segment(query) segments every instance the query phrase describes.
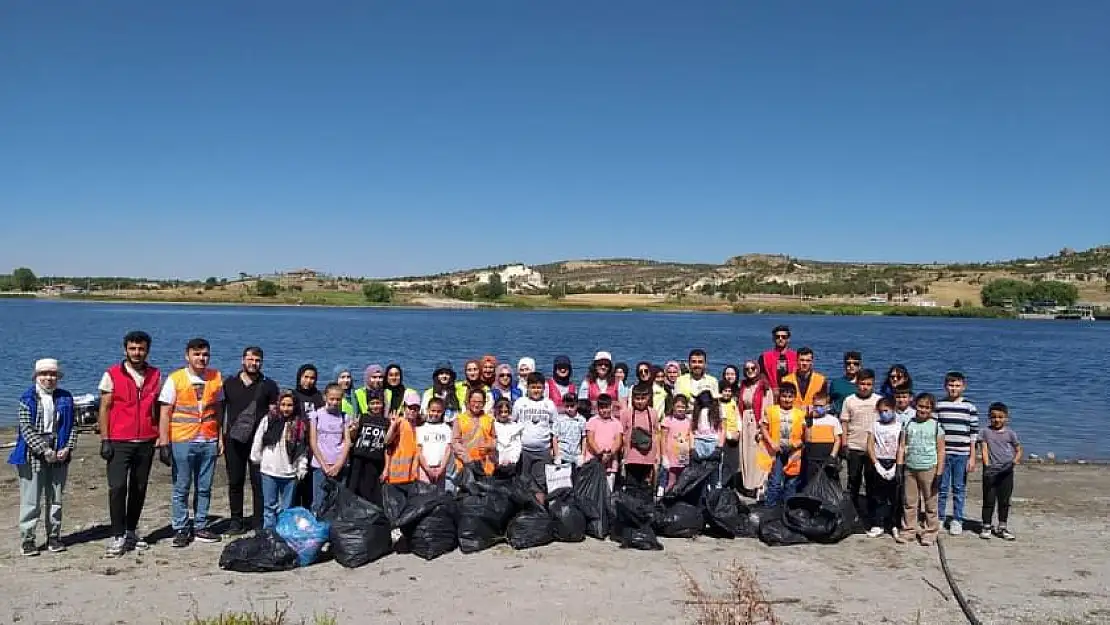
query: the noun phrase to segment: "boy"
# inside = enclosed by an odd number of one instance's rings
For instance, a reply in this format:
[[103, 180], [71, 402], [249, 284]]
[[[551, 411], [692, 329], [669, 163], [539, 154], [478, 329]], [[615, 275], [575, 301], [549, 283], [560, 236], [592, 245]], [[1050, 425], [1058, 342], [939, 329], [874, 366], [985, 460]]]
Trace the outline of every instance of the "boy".
[[949, 532], [953, 537], [962, 534], [967, 474], [975, 471], [975, 456], [971, 453], [975, 445], [978, 433], [978, 416], [976, 406], [962, 396], [966, 389], [966, 378], [961, 372], [951, 371], [945, 377], [946, 398], [936, 404], [936, 417], [944, 432], [945, 444], [945, 468], [939, 490], [939, 515], [945, 519], [948, 494], [952, 492], [953, 504]]
[[893, 399], [894, 403], [893, 412], [895, 419], [901, 427], [914, 418], [916, 411], [912, 404], [912, 388], [907, 385], [899, 385], [894, 388], [894, 394]]
[[829, 462], [837, 457], [840, 447], [840, 440], [843, 432], [841, 423], [837, 417], [830, 413], [828, 408], [829, 400], [828, 393], [822, 390], [813, 397], [812, 404], [808, 410], [807, 420], [809, 424], [806, 429], [804, 458], [806, 466], [806, 483], [810, 482]]
[[638, 383], [632, 389], [630, 410], [624, 424], [624, 439], [623, 458], [626, 483], [638, 485], [650, 493], [656, 481], [655, 471], [659, 456], [658, 418], [653, 408], [650, 407], [652, 390], [650, 384]]
[[800, 408], [795, 407], [796, 388], [791, 383], [781, 383], [778, 388], [778, 404], [765, 407], [763, 420], [760, 427], [764, 446], [760, 461], [770, 470], [766, 493], [765, 505], [769, 507], [777, 506], [796, 493], [801, 467], [806, 412]]
[[[989, 406], [989, 428], [981, 432], [979, 437], [981, 458], [983, 465], [983, 501], [982, 516], [983, 524], [980, 534], [981, 539], [990, 539], [992, 534], [1007, 541], [1012, 541], [1017, 538], [1007, 529], [1008, 516], [1014, 483], [1014, 468], [1021, 463], [1023, 452], [1022, 446], [1016, 434], [1007, 424], [1009, 415], [1008, 406], [997, 401]], [[998, 506], [998, 524], [992, 533], [991, 525], [996, 501]]]
[[448, 483], [448, 469], [452, 467], [450, 443], [451, 439], [451, 426], [444, 423], [445, 399], [434, 397], [428, 401], [426, 422], [416, 428], [417, 444], [420, 451], [419, 462], [421, 480], [444, 489]]
[[599, 459], [606, 472], [606, 478], [611, 491], [615, 485], [615, 480], [619, 467], [619, 455], [623, 444], [622, 427], [621, 421], [613, 415], [612, 406], [612, 398], [607, 393], [603, 393], [598, 396], [597, 404], [598, 414], [587, 421], [586, 430], [586, 447], [585, 460]]
[[893, 517], [898, 490], [897, 469], [896, 465], [899, 442], [902, 426], [898, 421], [893, 410], [893, 404], [889, 399], [884, 397], [877, 404], [879, 415], [868, 434], [868, 458], [870, 462], [865, 473], [869, 508], [870, 526], [867, 536], [873, 538], [880, 537], [888, 526], [895, 534], [897, 525]]
[[847, 449], [848, 472], [847, 489], [853, 503], [857, 505], [863, 480], [864, 470], [868, 463], [867, 446], [867, 435], [876, 419], [878, 412], [876, 406], [879, 396], [873, 393], [875, 374], [872, 369], [862, 369], [857, 376], [857, 391], [844, 399], [840, 415], [843, 431], [841, 442], [842, 449]]
[[[916, 408], [915, 418], [904, 427], [900, 438], [897, 464], [904, 466], [905, 480], [903, 511], [903, 531], [894, 536], [896, 542], [902, 544], [914, 539], [919, 539], [922, 546], [931, 546], [939, 531], [939, 523], [937, 511], [937, 482], [944, 472], [945, 439], [941, 428], [932, 415], [937, 402], [931, 394], [921, 393], [914, 401]], [[923, 531], [919, 526], [918, 513], [921, 498], [925, 503], [926, 526]]]
[[581, 463], [583, 438], [584, 438], [587, 419], [578, 413], [578, 405], [577, 396], [572, 393], [566, 393], [563, 398], [563, 414], [558, 415], [554, 423], [554, 431], [559, 444], [558, 458], [560, 462], [569, 463], [573, 466], [577, 466]]
[[546, 490], [546, 465], [551, 464], [559, 455], [558, 439], [554, 432], [554, 425], [558, 412], [553, 401], [544, 397], [545, 377], [536, 371], [527, 376], [527, 395], [516, 400], [512, 409], [512, 419], [523, 426], [521, 439], [522, 449], [520, 464], [520, 474], [531, 480], [536, 494], [537, 502], [543, 506]]

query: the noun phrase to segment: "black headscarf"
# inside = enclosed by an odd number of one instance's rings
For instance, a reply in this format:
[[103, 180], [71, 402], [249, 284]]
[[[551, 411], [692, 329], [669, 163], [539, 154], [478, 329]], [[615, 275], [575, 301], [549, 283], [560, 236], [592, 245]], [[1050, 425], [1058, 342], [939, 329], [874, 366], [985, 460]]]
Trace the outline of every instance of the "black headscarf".
[[[386, 409], [386, 414], [393, 414], [399, 412], [403, 405], [404, 395], [406, 391], [403, 370], [398, 363], [391, 363], [385, 368], [384, 385], [384, 389], [389, 391], [390, 398], [390, 402]], [[396, 385], [388, 385], [389, 372], [395, 368], [400, 374], [400, 382]]]
[[291, 429], [286, 437], [286, 451], [289, 459], [294, 462], [299, 456], [307, 451], [307, 419], [299, 413], [297, 395], [291, 391], [284, 391], [278, 396], [279, 405], [282, 397], [288, 396], [294, 398], [295, 412], [291, 417], [286, 418], [276, 411], [271, 412], [267, 418], [267, 429], [263, 432], [262, 441], [263, 447], [272, 447], [280, 442], [287, 426]]
[[300, 385], [301, 378], [306, 371], [312, 371], [317, 373], [317, 379], [319, 374], [316, 366], [310, 363], [307, 363], [300, 366], [297, 371], [293, 392], [296, 401], [298, 413], [305, 414], [321, 407], [324, 405], [324, 398], [317, 388], [315, 384], [307, 388], [302, 388]]
[[[440, 363], [433, 372], [432, 381], [432, 393], [433, 397], [439, 397], [443, 399], [445, 406], [445, 410], [451, 410], [457, 413], [461, 411], [456, 390], [456, 374], [449, 363]], [[439, 383], [438, 378], [439, 374], [445, 372], [450, 375], [450, 380], [447, 384], [443, 385]]]

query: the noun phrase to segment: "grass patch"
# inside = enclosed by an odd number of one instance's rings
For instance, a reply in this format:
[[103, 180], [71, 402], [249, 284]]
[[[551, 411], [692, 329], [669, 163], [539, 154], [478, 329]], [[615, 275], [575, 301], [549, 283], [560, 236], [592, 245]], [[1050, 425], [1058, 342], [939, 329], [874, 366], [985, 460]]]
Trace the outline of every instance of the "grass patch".
[[767, 599], [756, 577], [738, 562], [734, 562], [724, 570], [716, 570], [712, 576], [716, 579], [725, 579], [728, 590], [720, 593], [709, 593], [681, 566], [680, 571], [684, 581], [687, 597], [685, 604], [693, 616], [695, 625], [778, 625], [782, 623], [774, 613], [771, 603]]
[[338, 625], [338, 619], [333, 615], [316, 615], [311, 619], [303, 618], [299, 620], [295, 620], [288, 615], [288, 607], [283, 608], [275, 607], [272, 613], [263, 613], [254, 611], [232, 612], [225, 612], [213, 617], [206, 617], [194, 616], [186, 625]]

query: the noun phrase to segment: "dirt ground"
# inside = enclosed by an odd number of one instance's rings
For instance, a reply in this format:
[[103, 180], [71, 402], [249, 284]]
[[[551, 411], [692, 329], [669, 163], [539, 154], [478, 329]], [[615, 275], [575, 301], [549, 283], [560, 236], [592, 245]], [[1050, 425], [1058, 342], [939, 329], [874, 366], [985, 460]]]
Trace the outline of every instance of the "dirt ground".
[[[429, 563], [410, 555], [392, 555], [359, 569], [347, 570], [332, 562], [286, 573], [240, 574], [220, 571], [216, 564], [223, 545], [196, 544], [178, 551], [168, 546], [169, 470], [156, 462], [142, 529], [158, 540], [149, 552], [105, 560], [106, 492], [103, 464], [96, 455], [96, 436], [82, 438], [70, 473], [63, 529], [69, 552], [29, 558], [19, 557], [16, 524], [19, 489], [12, 469], [0, 473], [0, 508], [6, 511], [0, 529], [0, 622], [28, 624], [184, 623], [191, 615], [212, 616], [224, 610], [290, 608], [294, 615], [333, 612], [342, 624], [381, 623], [639, 623], [692, 623], [679, 571], [683, 567], [711, 590], [725, 587], [714, 575], [736, 561], [755, 573], [784, 623], [878, 623], [937, 624], [966, 622], [942, 574], [935, 549], [854, 535], [839, 545], [768, 548], [755, 540], [663, 539], [664, 552], [623, 552], [613, 543], [590, 540], [517, 552], [503, 545], [472, 556], [455, 552]], [[970, 534], [944, 540], [954, 575], [982, 622], [1043, 624], [1110, 623], [1110, 551], [1108, 466], [1036, 465], [1020, 469], [1011, 523], [1018, 542], [984, 541]], [[222, 464], [212, 506], [214, 514], [227, 514]], [[978, 475], [969, 486], [968, 517], [979, 518]]]

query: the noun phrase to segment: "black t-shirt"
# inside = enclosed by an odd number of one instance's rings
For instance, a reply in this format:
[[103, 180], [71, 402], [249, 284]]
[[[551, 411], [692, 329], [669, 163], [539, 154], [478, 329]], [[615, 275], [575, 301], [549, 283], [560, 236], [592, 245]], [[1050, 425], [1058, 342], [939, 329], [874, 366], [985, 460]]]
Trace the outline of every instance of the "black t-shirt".
[[384, 462], [386, 449], [385, 440], [389, 428], [390, 422], [386, 416], [373, 416], [365, 414], [360, 417], [352, 451], [356, 457], [378, 462]]
[[[226, 423], [230, 427], [239, 416], [250, 407], [251, 402], [255, 400], [256, 394], [258, 394], [258, 400], [255, 406], [253, 417], [255, 426], [260, 422], [261, 417], [268, 413], [270, 405], [276, 404], [280, 391], [276, 383], [272, 380], [263, 376], [248, 387], [243, 382], [238, 373], [227, 377], [224, 381], [224, 392], [226, 412]], [[259, 384], [263, 385], [261, 387], [255, 386]]]

